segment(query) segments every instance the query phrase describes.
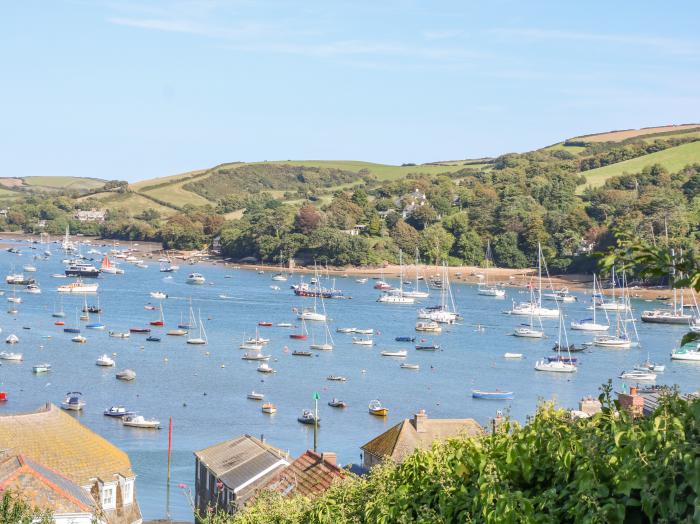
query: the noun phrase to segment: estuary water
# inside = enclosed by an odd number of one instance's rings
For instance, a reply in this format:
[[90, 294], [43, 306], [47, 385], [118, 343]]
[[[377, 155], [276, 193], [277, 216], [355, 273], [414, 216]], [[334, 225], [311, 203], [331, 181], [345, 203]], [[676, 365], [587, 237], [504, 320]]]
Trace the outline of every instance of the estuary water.
[[[535, 410], [539, 399], [555, 399], [560, 406], [575, 408], [582, 395], [597, 395], [600, 385], [610, 379], [620, 388], [619, 373], [648, 358], [666, 364], [666, 371], [658, 376], [656, 384], [678, 384], [682, 391], [696, 390], [700, 384], [700, 364], [672, 362], [668, 356], [685, 331], [685, 327], [637, 324], [642, 347], [625, 350], [594, 348], [579, 355], [579, 370], [572, 375], [534, 371], [535, 360], [555, 354], [550, 350], [557, 337], [557, 320], [543, 320], [548, 339], [520, 339], [508, 335], [527, 318], [505, 315], [513, 300], [526, 301], [530, 295], [521, 289], [509, 289], [504, 301], [477, 295], [474, 285], [453, 284], [453, 295], [464, 320], [436, 335], [415, 333], [416, 306], [377, 303], [372, 279], [363, 285], [350, 278], [338, 278], [336, 283], [351, 299], [325, 301], [336, 348], [307, 357], [291, 356], [294, 349], [307, 349], [311, 341], [290, 340], [290, 328], [260, 327], [260, 335], [272, 340], [262, 352], [273, 355], [269, 363], [277, 372], [271, 376], [256, 372], [257, 363], [240, 360], [244, 351], [237, 348], [245, 336], [254, 336], [258, 321], [299, 323], [293, 309], [313, 305], [313, 299], [296, 298], [288, 286], [299, 278], [273, 283], [271, 274], [213, 265], [184, 266], [176, 273], [161, 273], [155, 260], [145, 270], [124, 263], [125, 275], [101, 275], [99, 297], [105, 331], [82, 330], [89, 342], [75, 345], [50, 314], [60, 302], [56, 287], [71, 280], [50, 277], [65, 270], [57, 246], [50, 260], [34, 260], [29, 243], [18, 244], [23, 256], [0, 251], [2, 275], [31, 262], [43, 294], [33, 295], [16, 288], [23, 301], [14, 315], [0, 311], [1, 338], [16, 333], [21, 342], [1, 349], [24, 353], [23, 363], [1, 362], [0, 389], [8, 392], [9, 401], [0, 406], [0, 413], [34, 410], [47, 401], [59, 405], [67, 391], [81, 391], [87, 404], [83, 412], [71, 415], [127, 452], [138, 476], [136, 492], [145, 520], [166, 516], [167, 426], [171, 416], [174, 428], [170, 514], [174, 519], [192, 520], [187, 492], [194, 489], [194, 451], [247, 432], [296, 456], [313, 445], [313, 428], [296, 422], [303, 409], [312, 409], [314, 392], [320, 393], [319, 450], [336, 451], [340, 463], [361, 462], [360, 446], [421, 408], [434, 418], [474, 418], [484, 425], [501, 409], [522, 422]], [[159, 303], [148, 295], [153, 290], [169, 294], [163, 305], [166, 327], [153, 329], [162, 342], [146, 342], [146, 335], [133, 334], [124, 340], [108, 337], [108, 330], [125, 331], [157, 319], [160, 312], [146, 310], [143, 305]], [[165, 332], [187, 317], [190, 298], [195, 311], [200, 311], [209, 341], [207, 346], [186, 345], [185, 337], [166, 337]], [[120, 403], [148, 418], [159, 418], [164, 430], [152, 431], [123, 427], [119, 421], [102, 415], [103, 409]], [[352, 345], [352, 336], [334, 332], [338, 326], [376, 329], [374, 347]], [[480, 401], [471, 399], [471, 388], [513, 390], [513, 401]], [[588, 295], [576, 294], [579, 302], [563, 305], [567, 322], [590, 316]], [[83, 306], [83, 296], [63, 296], [66, 327], [75, 324], [76, 312]], [[413, 336], [442, 346], [438, 352], [415, 351], [413, 344], [394, 342], [395, 336]], [[261, 413], [260, 403], [245, 398], [253, 388], [279, 408], [274, 417]], [[377, 398], [391, 411], [384, 420], [368, 414], [367, 404]], [[102, 353], [115, 354], [116, 368], [98, 368], [94, 362]], [[115, 380], [115, 371], [125, 368], [136, 370], [137, 377], [132, 383]], [[188, 272], [201, 271], [208, 283], [198, 286], [185, 283]], [[33, 375], [31, 366], [46, 361], [53, 366], [49, 374]], [[407, 349], [407, 359], [379, 356], [382, 350]], [[591, 334], [569, 331], [569, 341], [579, 343], [593, 339]], [[349, 408], [341, 410], [326, 406], [333, 396], [347, 401]], [[632, 301], [636, 313], [660, 304]], [[323, 339], [322, 324], [308, 323], [318, 339]], [[524, 353], [523, 360], [505, 360], [504, 352]], [[420, 364], [420, 371], [400, 369], [400, 362]], [[432, 291], [432, 297], [421, 301], [424, 306], [438, 302], [439, 291]], [[329, 382], [327, 375], [345, 375], [347, 382]], [[7, 297], [13, 290], [3, 283]], [[87, 302], [97, 303], [94, 294]]]

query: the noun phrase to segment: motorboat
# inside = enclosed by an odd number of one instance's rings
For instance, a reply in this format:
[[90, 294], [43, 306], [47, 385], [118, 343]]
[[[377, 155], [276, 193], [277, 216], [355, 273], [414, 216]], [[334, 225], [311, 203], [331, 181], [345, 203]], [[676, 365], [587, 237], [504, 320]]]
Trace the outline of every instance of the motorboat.
[[420, 368], [419, 364], [402, 363], [401, 365], [400, 363], [400, 368], [404, 369], [415, 370], [419, 370]]
[[330, 375], [325, 378], [329, 381], [346, 382], [348, 378], [340, 375]]
[[128, 415], [123, 417], [122, 418], [122, 423], [124, 426], [131, 427], [146, 429], [160, 429], [160, 421], [153, 419], [147, 419], [140, 415]]
[[46, 373], [51, 371], [51, 365], [47, 363], [41, 363], [43, 364], [38, 364], [33, 366], [32, 369], [33, 373], [38, 374]]
[[700, 361], [700, 343], [696, 342], [690, 342], [685, 344], [679, 348], [673, 350], [671, 354], [671, 360], [692, 361]]
[[172, 329], [174, 330], [169, 330], [166, 334], [166, 335], [171, 336], [186, 336], [188, 333], [188, 331], [183, 329]]
[[128, 332], [120, 332], [110, 331], [109, 334], [110, 337], [115, 338], [125, 339], [130, 337], [130, 333]]
[[415, 326], [415, 330], [419, 332], [428, 332], [439, 333], [442, 331], [442, 327], [438, 323], [433, 321], [427, 322], [417, 322]]
[[253, 353], [246, 352], [241, 358], [242, 360], [255, 361], [268, 361], [271, 357], [271, 355], [264, 355], [260, 353], [252, 352]]
[[373, 346], [374, 343], [372, 339], [368, 337], [362, 338], [357, 337], [353, 337], [352, 340], [352, 344], [358, 345], [369, 346]]
[[641, 317], [642, 322], [650, 323], [663, 324], [686, 325], [691, 323], [696, 319], [693, 315], [685, 313], [682, 309], [658, 309], [656, 310], [648, 310], [642, 312]]
[[157, 336], [151, 335], [146, 338], [146, 341], [153, 342], [160, 342], [161, 340], [161, 338]]
[[512, 315], [525, 316], [537, 316], [547, 318], [557, 318], [560, 314], [560, 309], [555, 309], [542, 307], [538, 302], [523, 302], [517, 305], [514, 301], [512, 308], [508, 313]]
[[36, 272], [37, 270], [38, 269], [34, 266], [29, 264], [23, 266], [23, 271], [28, 272]]
[[79, 344], [85, 343], [87, 342], [87, 338], [81, 335], [76, 335], [76, 336], [71, 338], [71, 341], [75, 343], [81, 343]]
[[570, 324], [570, 328], [573, 330], [585, 331], [594, 332], [598, 332], [607, 331], [611, 327], [607, 324], [602, 324], [597, 322], [592, 318], [588, 318], [578, 321], [572, 321]]
[[368, 279], [363, 277], [364, 278], [356, 278], [355, 281], [356, 282], [360, 284], [366, 284], [368, 281]]
[[395, 337], [395, 341], [398, 342], [415, 342], [415, 337], [405, 336], [397, 336], [399, 337]]
[[77, 281], [64, 285], [58, 286], [57, 291], [60, 293], [69, 293], [73, 294], [86, 293], [97, 293], [99, 286], [97, 283], [84, 283], [78, 279]]
[[328, 406], [336, 408], [345, 408], [349, 405], [344, 401], [333, 397], [331, 401], [328, 402]]
[[206, 281], [205, 277], [201, 274], [196, 272], [193, 272], [188, 275], [186, 282], [189, 284], [197, 285], [201, 285], [205, 283]]
[[514, 393], [511, 391], [502, 391], [498, 389], [492, 391], [488, 391], [473, 389], [472, 392], [472, 398], [476, 399], [491, 400], [512, 400], [514, 397]]
[[79, 411], [83, 409], [85, 405], [85, 402], [82, 398], [82, 393], [78, 392], [68, 392], [65, 397], [61, 404], [62, 409], [67, 410], [75, 411]]
[[309, 345], [310, 349], [322, 351], [330, 351], [334, 348], [333, 344], [323, 342], [325, 343], [313, 343]]
[[8, 352], [2, 351], [4, 352], [0, 352], [0, 360], [13, 361], [19, 362], [23, 360], [23, 354], [21, 353]]
[[645, 362], [635, 365], [634, 369], [640, 371], [650, 371], [656, 373], [665, 371], [665, 365], [655, 363], [651, 361], [647, 358]]
[[421, 351], [436, 351], [440, 349], [440, 345], [438, 344], [434, 344], [422, 343], [417, 345], [416, 344], [415, 349]]
[[259, 344], [247, 342], [244, 342], [239, 345], [239, 349], [245, 350], [256, 351], [262, 350], [265, 346], [263, 344]]
[[264, 403], [261, 407], [261, 411], [266, 414], [274, 414], [277, 412], [277, 408], [275, 404], [271, 403]]
[[14, 334], [10, 334], [6, 339], [5, 342], [8, 344], [15, 344], [19, 343], [19, 338], [18, 336]]
[[312, 352], [303, 350], [294, 350], [292, 353], [293, 356], [301, 356], [310, 357], [313, 355]]
[[262, 400], [264, 399], [264, 395], [263, 393], [255, 392], [254, 390], [247, 394], [247, 398], [251, 400]]
[[155, 298], [153, 299], [163, 300], [168, 298], [168, 296], [166, 293], [159, 291], [152, 291], [154, 292], [150, 292], [150, 297]]
[[386, 282], [382, 280], [377, 280], [374, 285], [374, 289], [381, 290], [389, 290], [393, 289], [391, 285]]
[[126, 416], [131, 416], [135, 414], [133, 411], [128, 410], [123, 406], [112, 406], [109, 408], [104, 410], [103, 413], [104, 416], [119, 418]]
[[367, 335], [372, 335], [375, 333], [374, 329], [370, 328], [355, 328], [353, 333]]
[[415, 298], [408, 296], [401, 290], [392, 290], [394, 289], [383, 292], [377, 299], [377, 302], [381, 303], [392, 304], [410, 305], [415, 303]]
[[654, 381], [657, 377], [656, 373], [650, 371], [633, 370], [629, 371], [624, 371], [620, 374], [619, 378], [627, 380], [650, 381]]
[[127, 368], [116, 373], [115, 377], [119, 380], [126, 381], [131, 381], [135, 379], [136, 377], [136, 373], [132, 370]]
[[272, 278], [273, 281], [278, 281], [285, 282], [289, 279], [288, 278], [285, 274], [281, 273], [276, 273]]
[[397, 351], [383, 351], [381, 352], [381, 356], [392, 357], [400, 357], [402, 358], [407, 356], [407, 351], [405, 350], [401, 350]]
[[336, 332], [341, 333], [354, 333], [356, 332], [356, 328], [352, 327], [338, 327], [337, 329], [336, 327]]
[[385, 406], [384, 408], [379, 400], [376, 399], [369, 402], [368, 411], [371, 415], [382, 417], [388, 416], [389, 411]]
[[313, 411], [309, 410], [304, 410], [301, 416], [297, 418], [298, 422], [309, 425], [320, 425], [320, 421], [321, 421], [320, 417], [316, 418]]
[[559, 290], [555, 290], [551, 293], [544, 293], [543, 296], [544, 299], [563, 303], [571, 303], [577, 301], [577, 297], [570, 294], [568, 288], [563, 288]]
[[514, 329], [513, 334], [514, 336], [524, 338], [544, 338], [544, 331], [540, 330], [527, 326], [521, 326]]
[[269, 374], [277, 372], [272, 368], [272, 366], [271, 368], [267, 362], [263, 362], [257, 367], [256, 371], [260, 373]]
[[131, 327], [129, 330], [130, 333], [141, 334], [146, 334], [151, 333], [151, 328], [145, 327]]
[[517, 353], [507, 352], [505, 353], [504, 354], [504, 358], [509, 359], [519, 359], [523, 358], [523, 354], [521, 353]]
[[25, 289], [26, 292], [30, 294], [41, 294], [42, 292], [40, 288], [37, 284], [29, 284]]
[[78, 261], [74, 261], [65, 271], [65, 275], [68, 277], [96, 278], [100, 275], [100, 270], [93, 265], [88, 263]]
[[630, 348], [632, 344], [630, 339], [623, 335], [600, 335], [595, 337], [593, 342], [595, 346], [618, 349], [626, 349]]
[[111, 367], [115, 365], [115, 361], [110, 357], [106, 354], [102, 354], [96, 361], [96, 365], [99, 366], [107, 367]]

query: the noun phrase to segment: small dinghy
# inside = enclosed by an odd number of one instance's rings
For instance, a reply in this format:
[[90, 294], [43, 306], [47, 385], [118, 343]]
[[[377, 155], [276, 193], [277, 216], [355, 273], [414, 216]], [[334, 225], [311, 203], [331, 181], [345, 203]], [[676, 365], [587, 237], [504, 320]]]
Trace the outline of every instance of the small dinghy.
[[[561, 350], [563, 352], [569, 351], [570, 353], [583, 352], [587, 349], [586, 346], [576, 346], [575, 344], [571, 344], [567, 347], [562, 347]], [[560, 351], [559, 345], [558, 343], [555, 343], [552, 349], [552, 350], [556, 352]]]
[[343, 382], [347, 381], [347, 377], [338, 375], [330, 375], [326, 377], [328, 381], [336, 381]]
[[259, 321], [257, 325], [261, 327], [272, 327], [273, 323], [269, 321]]
[[504, 358], [509, 359], [520, 359], [524, 356], [523, 355], [522, 353], [515, 353], [507, 352], [504, 354]]
[[399, 351], [383, 351], [381, 352], [381, 356], [392, 357], [399, 357], [404, 358], [408, 355], [406, 350], [401, 350]]
[[512, 400], [514, 397], [514, 393], [511, 391], [502, 391], [498, 389], [491, 391], [475, 390], [472, 390], [472, 398], [476, 399], [493, 400]]
[[301, 350], [294, 350], [292, 353], [293, 356], [300, 356], [311, 357], [312, 355], [313, 354], [309, 351]]
[[161, 291], [153, 291], [155, 292], [150, 292], [150, 296], [155, 299], [161, 300], [169, 298], [167, 294]]
[[136, 374], [133, 370], [129, 369], [124, 369], [124, 370], [117, 372], [115, 376], [118, 380], [127, 381], [131, 381], [135, 379], [136, 378]]
[[387, 408], [383, 407], [380, 401], [375, 399], [370, 402], [368, 406], [368, 412], [372, 415], [382, 417], [388, 416], [389, 411]]
[[6, 342], [8, 344], [16, 344], [19, 342], [19, 338], [18, 336], [14, 334], [10, 334], [6, 339], [5, 343]]
[[254, 390], [247, 394], [247, 398], [251, 400], [262, 400], [264, 399], [264, 395], [265, 394], [256, 392]]
[[110, 337], [115, 338], [125, 339], [129, 338], [130, 334], [129, 332], [118, 332], [110, 331], [109, 334]]
[[147, 419], [140, 415], [130, 415], [122, 417], [122, 423], [124, 426], [131, 427], [146, 429], [160, 429], [160, 421], [153, 419]]
[[293, 333], [289, 335], [290, 340], [291, 339], [298, 340], [305, 340], [307, 339], [307, 335], [303, 333]]
[[416, 350], [425, 351], [436, 351], [440, 349], [440, 345], [436, 344], [425, 344], [423, 345], [416, 345], [415, 348]]
[[50, 372], [51, 369], [51, 365], [47, 363], [42, 363], [44, 364], [38, 364], [33, 366], [32, 369], [33, 373], [38, 374], [40, 374]]
[[111, 367], [115, 365], [115, 361], [106, 354], [101, 355], [96, 361], [96, 365], [98, 366], [107, 367]]
[[7, 352], [3, 351], [4, 352], [0, 352], [0, 360], [12, 361], [19, 362], [23, 360], [23, 355], [20, 353]]
[[276, 324], [277, 327], [287, 328], [291, 328], [294, 326], [290, 323], [286, 322], [281, 322]]
[[276, 372], [273, 368], [268, 365], [267, 362], [264, 362], [260, 364], [256, 370], [260, 373], [270, 374]]
[[415, 337], [405, 336], [399, 336], [395, 338], [396, 343], [397, 342], [415, 342]]
[[143, 334], [147, 334], [151, 332], [151, 328], [143, 327], [133, 327], [129, 329], [130, 333]]
[[334, 397], [331, 401], [327, 402], [330, 407], [339, 408], [346, 408], [348, 405], [345, 401], [338, 399]]
[[112, 406], [109, 408], [104, 410], [103, 413], [104, 416], [119, 418], [126, 416], [133, 416], [135, 412], [127, 410], [124, 406]]
[[153, 335], [151, 335], [145, 339], [147, 340], [145, 341], [154, 342], [160, 342], [161, 340], [161, 338]]
[[320, 425], [320, 417], [317, 419], [314, 414], [311, 410], [304, 410], [301, 416], [297, 418], [298, 422], [308, 425]]

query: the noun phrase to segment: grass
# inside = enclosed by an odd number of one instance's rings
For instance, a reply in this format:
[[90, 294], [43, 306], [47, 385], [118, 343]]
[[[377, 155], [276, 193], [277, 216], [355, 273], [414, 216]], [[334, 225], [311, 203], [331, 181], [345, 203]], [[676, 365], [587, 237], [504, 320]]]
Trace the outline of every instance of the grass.
[[640, 137], [651, 134], [670, 133], [696, 128], [700, 129], [700, 124], [682, 124], [680, 125], [659, 126], [640, 129], [634, 129], [608, 132], [576, 137], [569, 139], [573, 141], [598, 142], [604, 142], [609, 141], [616, 142], [632, 138]]
[[148, 209], [153, 209], [159, 212], [163, 216], [170, 216], [178, 212], [174, 209], [161, 205], [137, 193], [122, 193], [104, 192], [95, 194], [88, 197], [81, 197], [77, 200], [88, 198], [95, 198], [101, 201], [105, 208], [112, 209], [123, 209], [129, 211], [132, 215], [136, 215]]
[[158, 199], [172, 204], [181, 207], [188, 204], [196, 206], [202, 206], [210, 203], [207, 199], [197, 194], [187, 190], [181, 187], [190, 181], [187, 179], [183, 179], [175, 182], [169, 185], [149, 190], [142, 190], [140, 193], [151, 196]]
[[660, 164], [665, 167], [668, 171], [673, 172], [677, 171], [689, 164], [700, 162], [700, 142], [692, 142], [640, 157], [581, 173], [586, 177], [586, 182], [585, 186], [580, 186], [579, 193], [587, 186], [596, 187], [602, 186], [608, 178], [621, 175], [625, 173], [636, 173], [641, 172], [643, 168], [655, 164]]
[[161, 184], [161, 183], [182, 181], [201, 174], [208, 170], [204, 169], [202, 170], [196, 170], [169, 176], [150, 179], [145, 180], [130, 184], [130, 188], [135, 191], [140, 191], [146, 189], [151, 186]]
[[23, 178], [25, 184], [37, 189], [62, 190], [92, 190], [100, 188], [104, 185], [106, 181], [101, 179], [64, 176], [31, 176]]
[[578, 155], [588, 148], [581, 146], [568, 146], [561, 142], [547, 147], [543, 149], [547, 151], [552, 151], [561, 150], [566, 151], [574, 155]]

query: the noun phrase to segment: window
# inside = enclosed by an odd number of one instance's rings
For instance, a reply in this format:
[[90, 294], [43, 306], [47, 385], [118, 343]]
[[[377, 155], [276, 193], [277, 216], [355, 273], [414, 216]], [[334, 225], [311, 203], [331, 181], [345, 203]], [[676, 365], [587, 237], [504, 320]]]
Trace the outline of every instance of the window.
[[113, 509], [116, 505], [115, 486], [104, 486], [102, 492], [102, 505], [104, 509]]
[[127, 505], [133, 503], [133, 491], [134, 479], [128, 479], [124, 481], [122, 493], [124, 504]]

